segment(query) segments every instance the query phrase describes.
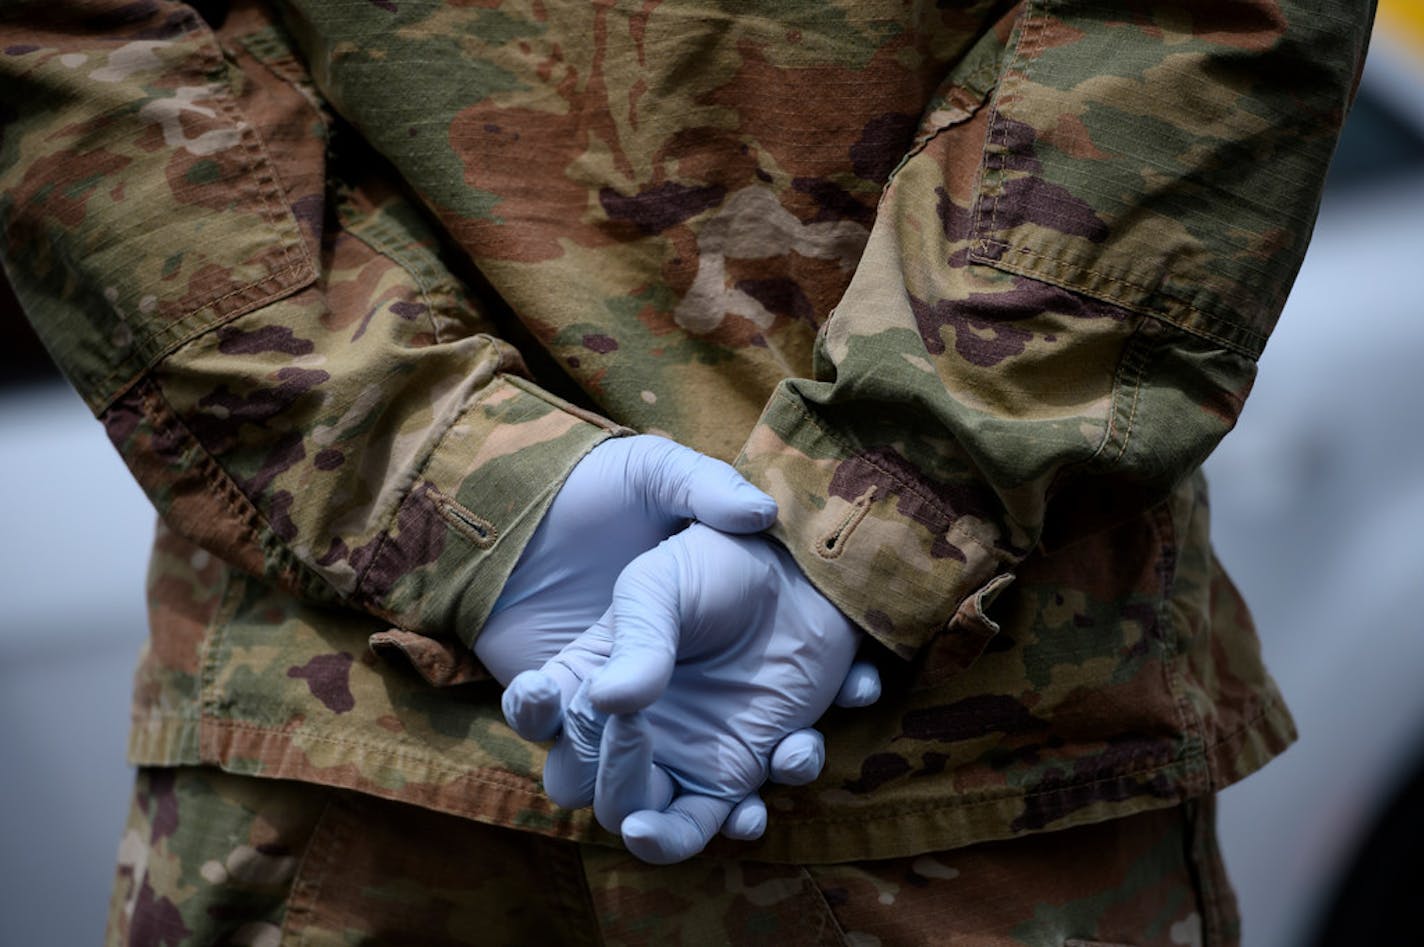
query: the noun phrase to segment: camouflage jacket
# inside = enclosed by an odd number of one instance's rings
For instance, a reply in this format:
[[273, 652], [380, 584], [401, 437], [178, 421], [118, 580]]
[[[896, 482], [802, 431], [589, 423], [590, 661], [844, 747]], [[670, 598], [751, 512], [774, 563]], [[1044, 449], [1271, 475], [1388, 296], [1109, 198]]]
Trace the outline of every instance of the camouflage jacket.
[[132, 759], [326, 783], [553, 836], [604, 840], [585, 812], [560, 812], [540, 792], [541, 750], [513, 737], [468, 646], [562, 477], [593, 444], [631, 429], [658, 432], [734, 463], [781, 504], [776, 532], [819, 588], [876, 641], [888, 693], [876, 708], [827, 716], [829, 767], [814, 786], [771, 792], [772, 824], [755, 857], [811, 861], [890, 856], [1117, 817], [1209, 793], [1256, 769], [1292, 740], [1292, 724], [1261, 664], [1248, 612], [1211, 552], [1202, 461], [1236, 418], [1308, 241], [1326, 168], [1358, 74], [1372, 11], [1368, 0], [860, 3], [614, 2], [399, 0], [178, 5], [168, 0], [8, 0], [0, 56], [0, 218], [5, 266], [29, 316], [162, 515], [149, 581], [152, 635], [137, 676]]

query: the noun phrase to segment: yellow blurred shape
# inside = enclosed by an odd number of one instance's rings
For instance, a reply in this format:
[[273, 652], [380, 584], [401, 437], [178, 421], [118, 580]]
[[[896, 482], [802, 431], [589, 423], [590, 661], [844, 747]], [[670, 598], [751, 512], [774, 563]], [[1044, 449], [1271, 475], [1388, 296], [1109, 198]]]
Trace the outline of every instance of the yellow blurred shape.
[[1424, 0], [1379, 0], [1376, 29], [1381, 29], [1387, 32], [1390, 38], [1403, 47], [1414, 57], [1424, 59]]

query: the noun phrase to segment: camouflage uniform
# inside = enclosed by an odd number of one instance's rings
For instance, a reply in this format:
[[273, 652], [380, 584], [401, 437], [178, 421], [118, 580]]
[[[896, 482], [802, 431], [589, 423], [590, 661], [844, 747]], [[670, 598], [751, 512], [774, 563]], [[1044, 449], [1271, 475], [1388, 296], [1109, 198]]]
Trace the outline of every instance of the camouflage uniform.
[[222, 944], [273, 947], [278, 944], [549, 945], [767, 945], [771, 947], [865, 947], [912, 944], [984, 947], [1194, 947], [1231, 941], [1236, 909], [1213, 846], [1209, 800], [1049, 833], [902, 858], [802, 866], [702, 856], [674, 866], [648, 867], [621, 849], [540, 837], [345, 790], [300, 783], [233, 776], [213, 769], [143, 769], [120, 853], [119, 877], [109, 911], [112, 942], [137, 945]]
[[600, 440], [638, 428], [730, 460], [781, 504], [776, 534], [816, 584], [880, 649], [887, 696], [875, 708], [827, 716], [828, 770], [812, 787], [773, 790], [767, 837], [720, 852], [787, 864], [891, 859], [1183, 806], [1251, 773], [1291, 742], [1293, 725], [1261, 663], [1248, 612], [1210, 550], [1206, 489], [1197, 467], [1235, 420], [1307, 243], [1326, 167], [1361, 64], [1372, 4], [1165, 2], [778, 3], [754, 14], [705, 0], [592, 3], [378, 0], [191, 8], [162, 0], [10, 0], [0, 55], [0, 220], [6, 269], [31, 319], [161, 513], [149, 584], [152, 636], [137, 676], [131, 759], [152, 767], [198, 766], [319, 784], [555, 838], [607, 843], [587, 813], [556, 810], [539, 791], [542, 751], [513, 737], [468, 646], [565, 473]]

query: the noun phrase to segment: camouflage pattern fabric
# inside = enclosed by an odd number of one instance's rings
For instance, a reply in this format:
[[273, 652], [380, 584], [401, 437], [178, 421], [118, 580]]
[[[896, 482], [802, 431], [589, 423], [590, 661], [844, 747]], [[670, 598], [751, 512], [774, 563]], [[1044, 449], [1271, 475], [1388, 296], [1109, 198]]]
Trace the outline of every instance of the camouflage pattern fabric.
[[112, 947], [222, 944], [267, 947], [289, 944], [560, 945], [903, 947], [950, 944], [978, 947], [1222, 947], [1238, 943], [1235, 907], [1221, 872], [1210, 805], [1190, 804], [1076, 829], [906, 858], [804, 867], [701, 856], [675, 866], [649, 867], [622, 851], [512, 831], [346, 791], [304, 784], [233, 776], [209, 769], [141, 770], [122, 847], [106, 942]]
[[1289, 744], [1294, 728], [1262, 664], [1248, 612], [1211, 552], [1202, 460], [1235, 421], [1310, 234], [1324, 173], [1359, 71], [1372, 13], [1370, 2], [801, 3], [598, 3], [396, 0], [182, 5], [164, 0], [17, 0], [0, 7], [0, 255], [29, 316], [162, 515], [149, 583], [153, 636], [138, 673], [132, 759], [156, 766], [211, 764], [237, 773], [321, 783], [554, 837], [607, 842], [586, 814], [557, 811], [538, 789], [542, 751], [513, 737], [467, 647], [565, 473], [602, 438], [649, 430], [731, 461], [781, 504], [776, 534], [820, 589], [865, 630], [887, 681], [879, 706], [825, 718], [830, 765], [813, 786], [773, 791], [767, 838], [713, 853], [798, 864], [898, 857], [1178, 807], [1247, 775]]

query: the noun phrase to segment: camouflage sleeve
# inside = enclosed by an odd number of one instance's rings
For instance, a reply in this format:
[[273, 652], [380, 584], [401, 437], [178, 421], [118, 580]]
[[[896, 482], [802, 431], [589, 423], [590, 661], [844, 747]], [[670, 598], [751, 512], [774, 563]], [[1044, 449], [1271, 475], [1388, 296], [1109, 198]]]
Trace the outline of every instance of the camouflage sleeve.
[[817, 340], [814, 378], [782, 382], [738, 459], [741, 470], [782, 505], [780, 535], [817, 586], [880, 642], [908, 657], [943, 628], [966, 665], [996, 630], [984, 611], [1024, 557], [1038, 546], [1059, 546], [1139, 514], [1201, 463], [1234, 422], [1309, 240], [1323, 179], [1361, 64], [1374, 6], [1367, 0], [1328, 2], [1089, 3], [1021, 3], [980, 42], [995, 66], [983, 76], [955, 75], [883, 194], [868, 247], [849, 288]]
[[234, 564], [316, 599], [363, 608], [405, 629], [471, 639], [568, 469], [614, 428], [521, 380], [522, 363], [444, 270], [418, 217], [392, 206], [343, 206], [341, 234], [333, 234], [326, 117], [313, 95], [256, 63], [253, 50], [222, 42], [192, 9], [175, 3], [8, 2], [0, 14], [0, 106], [5, 110], [0, 155], [0, 216], [6, 272], [50, 351], [99, 419], [169, 526]]

